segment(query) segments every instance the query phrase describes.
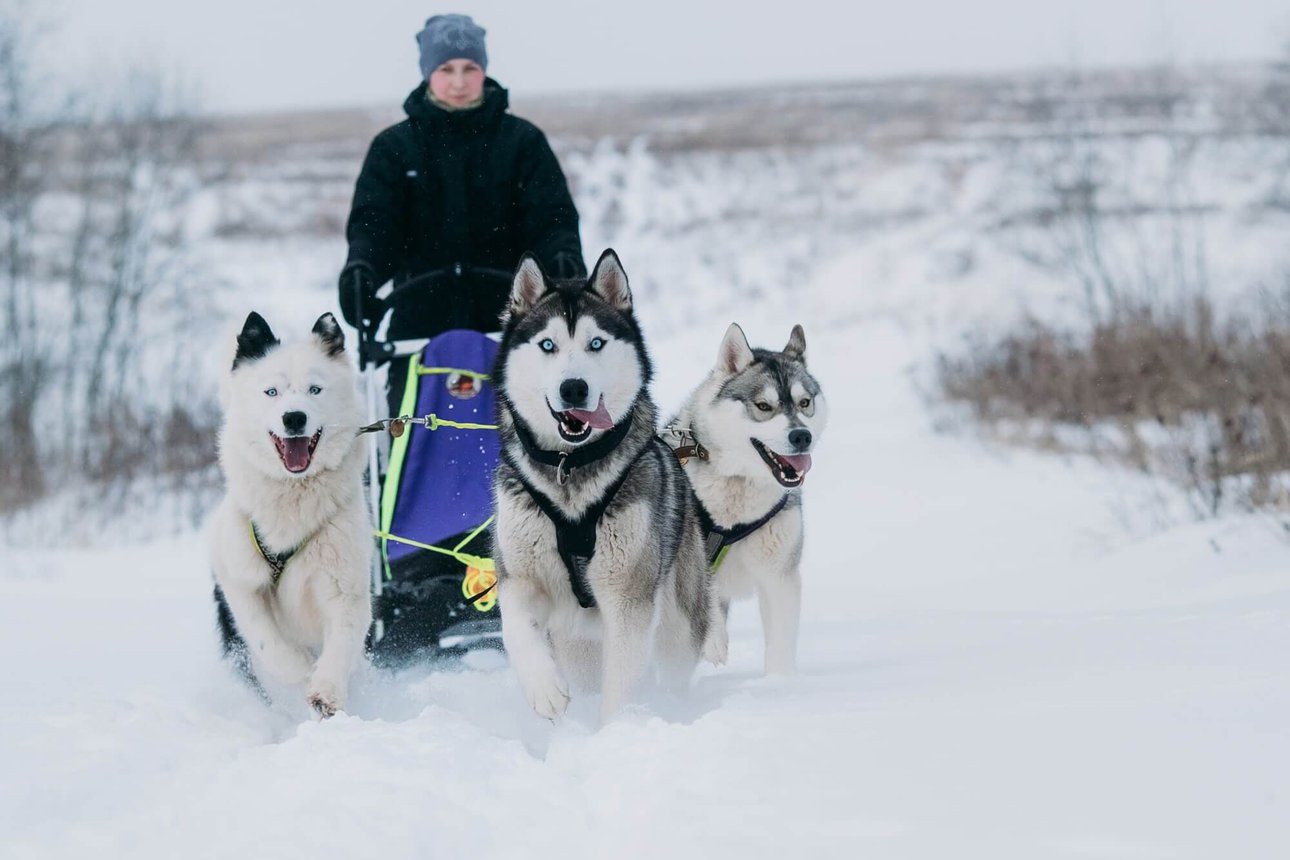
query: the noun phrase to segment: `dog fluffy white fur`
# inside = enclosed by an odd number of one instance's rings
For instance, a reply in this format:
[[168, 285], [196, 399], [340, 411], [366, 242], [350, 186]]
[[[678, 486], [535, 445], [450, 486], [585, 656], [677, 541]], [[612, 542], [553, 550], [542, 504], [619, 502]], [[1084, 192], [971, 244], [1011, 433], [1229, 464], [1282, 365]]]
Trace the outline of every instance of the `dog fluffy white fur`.
[[[219, 439], [219, 455], [227, 490], [210, 523], [210, 554], [219, 602], [221, 593], [235, 629], [230, 630], [220, 607], [226, 652], [239, 655], [253, 683], [260, 673], [288, 685], [303, 685], [308, 704], [325, 717], [345, 708], [349, 679], [360, 661], [371, 618], [369, 579], [373, 548], [372, 528], [363, 490], [364, 450], [356, 431], [363, 418], [354, 370], [344, 349], [343, 333], [330, 313], [319, 318], [307, 340], [283, 346], [258, 314], [251, 313], [237, 339], [237, 349], [220, 393], [225, 417]], [[252, 538], [252, 521], [267, 555], [293, 552], [278, 578]]]

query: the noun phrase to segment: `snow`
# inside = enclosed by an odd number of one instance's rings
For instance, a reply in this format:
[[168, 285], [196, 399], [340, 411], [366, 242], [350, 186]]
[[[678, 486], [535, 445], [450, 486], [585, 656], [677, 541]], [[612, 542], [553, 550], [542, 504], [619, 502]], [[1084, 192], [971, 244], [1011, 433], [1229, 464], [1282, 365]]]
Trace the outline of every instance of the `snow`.
[[[887, 315], [861, 316], [842, 329], [806, 318], [809, 356], [830, 395], [832, 422], [805, 490], [808, 518], [801, 670], [796, 678], [761, 678], [757, 612], [742, 604], [733, 617], [731, 666], [704, 669], [686, 701], [646, 695], [642, 704], [605, 728], [595, 726], [595, 700], [584, 698], [555, 726], [531, 715], [502, 660], [484, 655], [467, 667], [366, 674], [348, 714], [316, 724], [294, 703], [266, 710], [219, 664], [201, 540], [191, 534], [113, 550], [10, 551], [0, 581], [0, 712], [0, 857], [222, 857], [782, 857], [1276, 857], [1289, 846], [1290, 595], [1284, 538], [1262, 520], [1246, 518], [1158, 530], [1158, 489], [1095, 464], [994, 449], [967, 434], [941, 434], [911, 380], [923, 345]], [[724, 324], [704, 323], [654, 343], [661, 392], [678, 393], [696, 379], [693, 362], [713, 354]], [[787, 310], [771, 306], [743, 317], [752, 342], [775, 345], [787, 337]]]
[[[1005, 225], [1032, 203], [1009, 186], [1009, 152], [965, 137], [889, 148], [835, 142], [808, 149], [654, 154], [645, 140], [566, 153], [590, 258], [612, 243], [629, 271], [657, 369], [656, 399], [673, 409], [704, 372], [730, 319], [738, 319], [756, 346], [782, 346], [794, 321], [806, 324], [809, 359], [829, 397], [832, 417], [805, 488], [808, 531], [799, 675], [763, 679], [757, 609], [741, 603], [732, 617], [731, 665], [702, 668], [689, 698], [678, 701], [647, 692], [634, 710], [599, 728], [594, 698], [580, 698], [555, 726], [532, 715], [501, 657], [480, 654], [466, 665], [364, 673], [347, 714], [317, 724], [294, 699], [266, 709], [221, 665], [201, 536], [177, 529], [169, 500], [83, 549], [42, 537], [85, 533], [63, 516], [18, 521], [0, 568], [0, 852], [8, 858], [114, 857], [651, 858], [1283, 858], [1290, 849], [1290, 547], [1279, 524], [1253, 515], [1192, 524], [1185, 497], [1171, 488], [1084, 459], [1010, 450], [979, 438], [928, 398], [928, 364], [964, 331], [1005, 324], [1026, 308], [1052, 314], [1073, 305], [1070, 285], [1016, 253], [1025, 229]], [[213, 340], [254, 306], [284, 331], [303, 330], [330, 304], [344, 247], [318, 226], [344, 207], [351, 181], [320, 157], [306, 168], [334, 185], [285, 179], [271, 170], [204, 192], [194, 206], [196, 268], [210, 271], [210, 343], [193, 348], [211, 378], [224, 359]], [[1286, 214], [1258, 207], [1270, 175], [1241, 140], [1217, 140], [1196, 159], [1216, 292], [1235, 295], [1284, 273]], [[1105, 153], [1121, 171], [1148, 159], [1151, 141]], [[222, 219], [282, 226], [269, 236], [216, 230]]]

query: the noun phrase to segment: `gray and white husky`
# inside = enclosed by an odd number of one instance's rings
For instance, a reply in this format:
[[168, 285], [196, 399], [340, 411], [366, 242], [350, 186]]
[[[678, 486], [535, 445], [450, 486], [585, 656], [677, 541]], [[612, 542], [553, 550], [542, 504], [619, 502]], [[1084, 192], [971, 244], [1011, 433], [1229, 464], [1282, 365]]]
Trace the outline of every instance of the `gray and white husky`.
[[725, 640], [709, 640], [715, 607], [705, 566], [696, 502], [671, 450], [656, 437], [656, 409], [646, 389], [652, 370], [634, 314], [628, 279], [614, 251], [606, 250], [588, 280], [550, 281], [531, 257], [523, 259], [514, 280], [495, 371], [502, 456], [495, 480], [496, 513], [495, 546], [504, 645], [529, 703], [539, 715], [552, 719], [566, 711], [570, 688], [601, 688], [603, 720], [629, 701], [655, 657], [666, 684], [685, 686], [701, 654], [724, 663]]
[[803, 327], [794, 325], [787, 346], [780, 352], [750, 348], [741, 327], [732, 323], [722, 341], [715, 367], [687, 401], [664, 435], [686, 461], [685, 471], [702, 506], [708, 562], [713, 565], [722, 623], [732, 598], [758, 594], [765, 641], [764, 671], [785, 675], [795, 669], [801, 593], [800, 562], [803, 544], [803, 520], [800, 491], [811, 464], [811, 452], [827, 422], [827, 407], [819, 385], [806, 366], [806, 346]]
[[307, 702], [324, 717], [345, 707], [349, 677], [361, 658], [364, 640], [371, 622], [369, 574], [374, 542], [363, 492], [364, 449], [355, 433], [363, 418], [354, 371], [344, 352], [344, 336], [331, 313], [319, 317], [308, 340], [283, 347], [261, 315], [251, 312], [236, 340], [236, 352], [220, 393], [225, 415], [218, 448], [227, 490], [210, 523], [210, 555], [216, 582], [215, 595], [225, 652], [258, 688], [258, 672], [284, 684], [304, 684]]

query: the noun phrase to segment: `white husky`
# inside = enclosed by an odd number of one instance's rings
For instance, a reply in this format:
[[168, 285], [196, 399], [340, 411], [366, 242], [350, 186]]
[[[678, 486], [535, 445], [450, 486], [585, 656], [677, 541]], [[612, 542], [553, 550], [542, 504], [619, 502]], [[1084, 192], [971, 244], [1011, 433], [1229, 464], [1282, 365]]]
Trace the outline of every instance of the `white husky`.
[[766, 673], [790, 674], [795, 668], [801, 594], [800, 561], [803, 543], [803, 521], [800, 490], [812, 462], [810, 453], [826, 424], [827, 408], [818, 383], [807, 370], [805, 336], [801, 325], [793, 327], [787, 346], [780, 352], [750, 348], [740, 326], [731, 324], [721, 344], [716, 365], [670, 425], [665, 436], [686, 464], [685, 470], [701, 506], [708, 561], [713, 568], [723, 619], [731, 599], [757, 593], [764, 630]]
[[357, 392], [355, 374], [344, 352], [344, 336], [331, 313], [318, 318], [309, 340], [283, 347], [260, 315], [251, 312], [237, 338], [236, 354], [221, 393], [224, 421], [220, 436], [220, 461], [226, 481], [226, 496], [213, 515], [210, 531], [216, 602], [225, 652], [256, 687], [259, 671], [285, 684], [304, 684], [307, 701], [324, 718], [344, 708], [350, 675], [359, 662], [371, 618], [369, 575], [373, 543], [369, 514], [363, 496], [364, 449], [355, 432], [363, 416]]

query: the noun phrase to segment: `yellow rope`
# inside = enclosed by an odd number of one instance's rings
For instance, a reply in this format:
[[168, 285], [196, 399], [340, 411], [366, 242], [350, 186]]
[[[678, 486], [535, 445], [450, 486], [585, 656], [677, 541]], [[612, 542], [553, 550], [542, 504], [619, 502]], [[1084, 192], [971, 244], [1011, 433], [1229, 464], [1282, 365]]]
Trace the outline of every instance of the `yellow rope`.
[[494, 430], [499, 429], [497, 424], [484, 424], [464, 422], [457, 422], [439, 418], [435, 413], [431, 413], [424, 417], [426, 422], [425, 427], [430, 430], [435, 430], [441, 427], [448, 427], [457, 429], [480, 430]]
[[417, 370], [418, 375], [443, 374], [458, 374], [480, 380], [487, 380], [491, 378], [488, 374], [478, 372], [465, 369], [445, 367], [418, 367]]
[[375, 531], [375, 536], [388, 541], [390, 540], [422, 549], [437, 552], [452, 557], [466, 566], [489, 571], [495, 570], [495, 563], [493, 559], [461, 552], [440, 547], [397, 536], [385, 531]]
[[476, 537], [494, 521], [496, 515], [490, 515], [490, 517], [474, 530], [455, 547], [453, 551], [459, 551]]

